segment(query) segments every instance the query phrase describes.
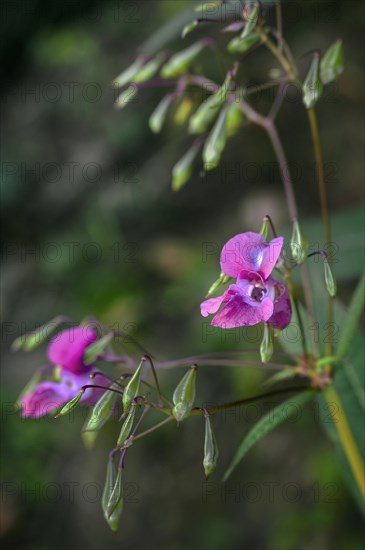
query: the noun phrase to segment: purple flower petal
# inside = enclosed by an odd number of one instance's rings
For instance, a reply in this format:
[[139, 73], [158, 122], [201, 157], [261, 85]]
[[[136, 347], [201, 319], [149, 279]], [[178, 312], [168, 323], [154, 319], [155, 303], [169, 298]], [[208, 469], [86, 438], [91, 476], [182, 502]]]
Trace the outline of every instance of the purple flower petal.
[[51, 341], [48, 348], [48, 357], [51, 363], [55, 365], [59, 365], [64, 369], [77, 374], [84, 373], [90, 371], [91, 367], [84, 365], [83, 360], [84, 353], [86, 348], [97, 339], [97, 335], [93, 330], [88, 327], [72, 327], [74, 328], [64, 330], [55, 336]]
[[274, 300], [274, 307], [273, 314], [267, 322], [274, 327], [279, 329], [283, 329], [289, 325], [291, 319], [292, 313], [291, 303], [288, 291], [286, 286], [272, 277], [270, 277], [267, 282], [270, 287], [274, 288], [275, 295]]
[[214, 298], [208, 299], [201, 303], [200, 307], [201, 309], [201, 314], [203, 317], [207, 317], [209, 315], [217, 312], [221, 304], [224, 299], [224, 295], [221, 296], [216, 298]]
[[21, 416], [24, 417], [38, 418], [58, 409], [61, 406], [74, 397], [70, 389], [68, 389], [65, 385], [52, 382], [45, 382], [40, 383], [32, 392], [21, 399], [21, 403], [22, 409]]
[[258, 272], [266, 279], [270, 274], [274, 268], [281, 251], [283, 244], [283, 237], [272, 240], [268, 245], [264, 241], [264, 237], [260, 234], [250, 232], [246, 232], [235, 236], [228, 241], [222, 249], [220, 261], [222, 272], [231, 277], [238, 277], [241, 271], [251, 271]]
[[212, 321], [212, 325], [227, 329], [254, 325], [261, 322], [265, 322], [272, 316], [273, 310], [273, 303], [269, 298], [265, 298], [260, 302], [254, 302], [248, 303], [245, 301], [245, 297], [240, 294], [235, 294], [228, 302], [215, 316]]

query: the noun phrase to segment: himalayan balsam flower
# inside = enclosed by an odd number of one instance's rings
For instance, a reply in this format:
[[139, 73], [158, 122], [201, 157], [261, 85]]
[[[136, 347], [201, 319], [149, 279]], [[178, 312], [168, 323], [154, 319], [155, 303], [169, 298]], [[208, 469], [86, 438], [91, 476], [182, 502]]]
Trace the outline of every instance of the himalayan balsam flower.
[[[84, 365], [83, 358], [86, 348], [97, 339], [97, 334], [88, 327], [75, 327], [60, 332], [51, 341], [48, 347], [47, 356], [52, 365], [49, 369], [53, 375], [53, 380], [44, 380], [39, 383], [27, 394], [20, 399], [22, 417], [38, 418], [57, 409], [75, 397], [83, 386], [93, 384], [90, 376], [94, 371], [92, 365]], [[104, 391], [102, 389], [87, 389], [80, 402], [89, 405], [94, 405]], [[97, 385], [105, 385], [106, 379], [101, 375], [97, 375], [96, 381]]]
[[291, 305], [288, 291], [285, 285], [274, 278], [271, 274], [279, 258], [283, 244], [283, 237], [279, 237], [266, 244], [262, 235], [250, 232], [246, 232], [235, 236], [226, 243], [222, 250], [220, 259], [221, 271], [227, 276], [236, 278], [236, 283], [230, 285], [226, 292], [220, 297], [208, 299], [201, 304], [201, 314], [205, 317], [211, 314], [216, 314], [212, 321], [212, 325], [227, 329], [243, 326], [248, 326], [263, 322], [267, 323], [276, 328], [283, 329], [289, 324], [291, 317]]

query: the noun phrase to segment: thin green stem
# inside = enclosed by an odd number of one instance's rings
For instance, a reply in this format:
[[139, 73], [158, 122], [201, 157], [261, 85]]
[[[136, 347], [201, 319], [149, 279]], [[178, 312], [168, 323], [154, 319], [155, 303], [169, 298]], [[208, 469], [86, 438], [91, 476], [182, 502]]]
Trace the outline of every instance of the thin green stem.
[[175, 419], [173, 418], [175, 417], [169, 416], [169, 417], [164, 419], [164, 420], [152, 427], [137, 435], [133, 436], [133, 442], [136, 440], [141, 438], [151, 433], [168, 423]]

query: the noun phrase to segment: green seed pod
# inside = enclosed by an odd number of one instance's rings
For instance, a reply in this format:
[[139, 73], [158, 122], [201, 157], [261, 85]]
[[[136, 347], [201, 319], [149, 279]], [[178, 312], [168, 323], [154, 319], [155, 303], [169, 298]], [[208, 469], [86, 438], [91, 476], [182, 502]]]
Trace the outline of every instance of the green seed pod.
[[150, 117], [149, 121], [149, 125], [152, 132], [157, 134], [161, 132], [164, 122], [165, 122], [168, 110], [171, 104], [174, 99], [174, 94], [170, 94], [165, 96], [157, 106]]
[[90, 365], [95, 362], [95, 361], [101, 353], [103, 353], [110, 342], [113, 338], [113, 333], [109, 333], [101, 338], [101, 339], [93, 343], [87, 347], [84, 353], [84, 361], [83, 361], [85, 365]]
[[140, 387], [141, 377], [145, 361], [143, 358], [140, 364], [127, 385], [124, 390], [122, 400], [124, 411], [127, 412], [130, 410], [133, 400], [138, 396]]
[[98, 436], [98, 432], [96, 431], [90, 432], [92, 431], [82, 431], [81, 434], [81, 438], [86, 449], [90, 450], [94, 447], [96, 440]]
[[327, 289], [328, 292], [331, 297], [335, 296], [337, 292], [337, 286], [329, 263], [327, 258], [324, 258], [324, 263], [325, 281]]
[[134, 405], [132, 405], [131, 409], [126, 418], [122, 426], [117, 442], [117, 446], [121, 447], [129, 436], [132, 430], [132, 429], [134, 422], [137, 407]]
[[344, 69], [343, 52], [343, 45], [342, 40], [337, 40], [327, 51], [323, 57], [320, 63], [320, 75], [323, 85], [329, 84], [338, 78], [342, 73]]
[[60, 416], [63, 416], [67, 414], [77, 406], [81, 399], [84, 393], [84, 390], [80, 390], [80, 392], [71, 400], [63, 406], [56, 416], [56, 418]]
[[[113, 513], [116, 509], [118, 505], [123, 499], [122, 471], [121, 469], [118, 469], [114, 485], [110, 494], [105, 508], [105, 512], [107, 519], [110, 519]], [[112, 481], [112, 475], [110, 475], [110, 481]]]
[[307, 256], [307, 252], [308, 244], [307, 240], [303, 237], [298, 221], [294, 219], [292, 234], [290, 244], [291, 259], [300, 265], [306, 260]]
[[186, 71], [202, 50], [206, 45], [206, 41], [199, 41], [187, 48], [179, 52], [174, 55], [166, 62], [162, 68], [161, 72], [161, 76], [166, 79], [174, 78]]
[[196, 387], [195, 389], [196, 373], [197, 368], [194, 364], [184, 376], [176, 388], [173, 395], [173, 399], [174, 407], [172, 412], [178, 423], [188, 417], [192, 409], [195, 399]]
[[[100, 430], [109, 419], [112, 415], [115, 407], [118, 394], [114, 391], [106, 390], [104, 394], [100, 398], [92, 409], [90, 417], [87, 422], [84, 431], [96, 431]], [[114, 382], [110, 387], [111, 390], [119, 388], [118, 384]]]
[[254, 32], [244, 38], [239, 37], [235, 37], [227, 44], [227, 49], [229, 53], [246, 53], [251, 50], [254, 46], [258, 45], [262, 40], [261, 36], [257, 33]]
[[175, 191], [179, 191], [191, 177], [193, 170], [193, 164], [201, 146], [201, 143], [195, 142], [189, 150], [185, 154], [175, 165], [172, 170], [172, 189]]
[[207, 478], [212, 474], [216, 467], [219, 454], [219, 452], [215, 436], [212, 430], [211, 425], [210, 419], [209, 415], [205, 415], [205, 430], [204, 453], [203, 465], [204, 469], [206, 478]]
[[20, 336], [13, 341], [11, 348], [13, 351], [17, 351], [21, 350], [26, 352], [31, 351], [47, 340], [54, 331], [57, 328], [63, 323], [65, 322], [65, 318], [61, 316], [57, 316], [34, 331]]
[[273, 340], [272, 327], [264, 323], [264, 329], [262, 341], [260, 347], [260, 354], [262, 363], [268, 363], [273, 355]]
[[134, 100], [138, 92], [138, 88], [136, 84], [131, 84], [130, 86], [119, 95], [115, 103], [116, 107], [120, 109], [122, 109], [127, 105]]
[[314, 56], [313, 60], [306, 78], [303, 84], [303, 101], [306, 108], [310, 109], [314, 107], [322, 95], [323, 89], [322, 83], [319, 74], [319, 55], [317, 52]]
[[118, 88], [124, 87], [127, 84], [131, 82], [136, 74], [142, 69], [144, 62], [143, 58], [140, 57], [135, 60], [133, 64], [122, 72], [113, 82], [113, 87]]
[[183, 39], [198, 26], [199, 22], [196, 20], [193, 21], [184, 26], [181, 36]]
[[207, 298], [214, 294], [220, 287], [228, 282], [231, 278], [228, 275], [227, 277], [222, 271], [219, 277], [210, 287], [206, 296]]
[[154, 77], [157, 73], [165, 56], [160, 54], [143, 65], [135, 74], [132, 79], [134, 83], [141, 83], [149, 80]]
[[214, 126], [205, 143], [203, 151], [203, 158], [205, 170], [211, 170], [217, 167], [226, 144], [227, 136], [227, 106], [221, 111], [217, 121]]
[[241, 39], [245, 39], [250, 36], [251, 36], [257, 24], [260, 8], [258, 3], [251, 8], [248, 4], [244, 11], [244, 17], [246, 21], [245, 25], [240, 37]]
[[241, 127], [244, 116], [243, 112], [237, 103], [233, 102], [228, 108], [227, 117], [227, 137], [230, 138], [238, 132]]
[[215, 1], [214, 1], [202, 3], [194, 7], [194, 11], [197, 12], [207, 12], [213, 10], [214, 10], [222, 5], [222, 0], [217, 0]]

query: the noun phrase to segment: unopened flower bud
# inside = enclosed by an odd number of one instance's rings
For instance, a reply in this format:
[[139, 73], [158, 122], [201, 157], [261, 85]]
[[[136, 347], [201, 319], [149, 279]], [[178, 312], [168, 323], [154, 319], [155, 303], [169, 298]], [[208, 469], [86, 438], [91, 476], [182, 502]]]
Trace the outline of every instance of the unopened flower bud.
[[112, 415], [116, 404], [116, 401], [118, 397], [118, 393], [111, 390], [115, 390], [119, 388], [118, 384], [114, 382], [110, 385], [110, 389], [106, 390], [100, 398], [92, 409], [90, 417], [87, 422], [85, 426], [84, 431], [96, 431], [100, 430], [109, 419]]
[[212, 430], [209, 414], [205, 414], [205, 430], [204, 453], [203, 465], [204, 469], [206, 478], [207, 478], [212, 474], [216, 467], [219, 454], [219, 452], [215, 436]]
[[138, 396], [140, 387], [141, 377], [145, 361], [143, 358], [140, 363], [140, 364], [127, 385], [124, 390], [122, 400], [124, 412], [128, 412], [130, 410], [133, 400]]
[[303, 102], [307, 109], [310, 109], [314, 107], [320, 98], [323, 92], [323, 88], [319, 73], [319, 63], [320, 57], [317, 51], [314, 55], [313, 60], [306, 78], [303, 84]]
[[327, 51], [323, 57], [320, 63], [320, 74], [321, 80], [324, 85], [331, 83], [339, 77], [343, 71], [344, 67], [343, 56], [343, 45], [342, 40], [337, 40]]
[[174, 407], [172, 412], [178, 423], [188, 417], [192, 409], [195, 399], [196, 387], [195, 389], [196, 373], [197, 368], [194, 364], [184, 376], [176, 388], [173, 395], [173, 399]]
[[291, 259], [298, 264], [302, 264], [306, 260], [308, 244], [305, 238], [303, 237], [298, 221], [294, 219], [292, 234], [290, 243]]

